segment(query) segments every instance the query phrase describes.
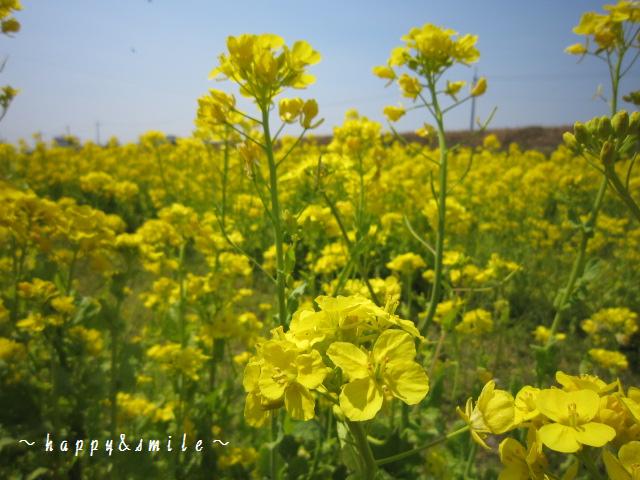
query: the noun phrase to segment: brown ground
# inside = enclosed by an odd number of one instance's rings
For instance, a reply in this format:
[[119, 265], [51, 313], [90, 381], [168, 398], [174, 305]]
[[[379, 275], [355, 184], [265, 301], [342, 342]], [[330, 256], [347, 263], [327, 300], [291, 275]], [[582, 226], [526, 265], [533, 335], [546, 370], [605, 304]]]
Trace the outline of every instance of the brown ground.
[[[504, 148], [514, 142], [518, 143], [523, 150], [531, 149], [535, 149], [547, 154], [553, 151], [562, 141], [562, 134], [567, 131], [571, 131], [572, 127], [568, 126], [552, 127], [531, 126], [529, 127], [494, 129], [490, 129], [482, 134], [476, 132], [472, 133], [468, 131], [452, 131], [447, 134], [447, 144], [452, 145], [459, 143], [476, 146], [481, 143], [483, 138], [488, 134], [492, 133], [496, 135]], [[424, 141], [412, 133], [404, 133], [403, 136], [411, 141]], [[319, 143], [324, 144], [330, 141], [330, 136], [323, 137], [315, 137]]]
[[467, 131], [460, 131], [452, 132], [447, 135], [447, 141], [454, 143], [460, 143], [474, 145], [478, 145], [487, 134], [492, 133], [496, 135], [504, 147], [514, 142], [518, 143], [523, 150], [532, 149], [536, 149], [545, 153], [549, 153], [562, 143], [562, 136], [564, 132], [573, 130], [571, 126], [551, 127], [530, 126], [530, 127], [496, 129], [487, 131], [484, 135], [472, 134]]

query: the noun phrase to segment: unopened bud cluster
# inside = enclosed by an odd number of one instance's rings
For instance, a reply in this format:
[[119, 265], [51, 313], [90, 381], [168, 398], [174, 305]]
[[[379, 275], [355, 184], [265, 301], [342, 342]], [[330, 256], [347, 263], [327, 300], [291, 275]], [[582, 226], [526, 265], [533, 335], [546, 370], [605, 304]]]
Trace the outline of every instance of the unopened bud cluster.
[[620, 111], [611, 118], [604, 116], [594, 118], [585, 123], [579, 122], [574, 123], [574, 133], [565, 132], [562, 139], [569, 148], [578, 153], [588, 153], [597, 158], [606, 166], [612, 165], [619, 159], [638, 148], [638, 143], [640, 139], [640, 112], [634, 112], [630, 115], [625, 111]]

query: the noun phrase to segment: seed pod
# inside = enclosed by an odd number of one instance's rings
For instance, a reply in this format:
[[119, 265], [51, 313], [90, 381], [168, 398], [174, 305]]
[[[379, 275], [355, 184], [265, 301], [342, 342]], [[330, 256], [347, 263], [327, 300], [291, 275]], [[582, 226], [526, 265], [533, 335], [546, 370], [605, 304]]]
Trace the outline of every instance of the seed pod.
[[600, 159], [602, 163], [606, 166], [612, 165], [615, 159], [615, 154], [616, 154], [613, 142], [606, 140], [603, 145], [600, 154]]
[[590, 135], [587, 128], [584, 123], [579, 122], [574, 123], [574, 132], [575, 138], [579, 144], [587, 144], [589, 140]]
[[606, 138], [610, 137], [613, 132], [613, 130], [610, 119], [603, 115], [600, 119], [597, 132], [598, 136], [602, 139], [606, 139]]
[[611, 124], [614, 132], [617, 137], [621, 138], [626, 136], [628, 130], [629, 124], [629, 118], [628, 114], [625, 110], [621, 110], [613, 116], [611, 120]]

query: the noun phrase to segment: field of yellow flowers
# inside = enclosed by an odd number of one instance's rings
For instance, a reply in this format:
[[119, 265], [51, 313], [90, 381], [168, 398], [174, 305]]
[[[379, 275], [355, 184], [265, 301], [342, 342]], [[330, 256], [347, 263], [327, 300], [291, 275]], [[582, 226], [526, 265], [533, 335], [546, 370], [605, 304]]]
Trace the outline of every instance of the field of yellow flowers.
[[[199, 99], [194, 137], [172, 141], [159, 132], [147, 132], [137, 143], [97, 145], [66, 138], [66, 144], [0, 145], [0, 477], [10, 479], [408, 479], [640, 479], [640, 174], [634, 166], [639, 152], [640, 114], [619, 109], [620, 98], [639, 101], [623, 80], [640, 49], [640, 2], [623, 1], [583, 15], [574, 31], [584, 39], [566, 51], [605, 59], [611, 75], [610, 115], [577, 124], [550, 156], [486, 135], [480, 148], [446, 144], [443, 119], [450, 110], [486, 91], [489, 78], [470, 86], [447, 75], [452, 66], [477, 62], [476, 37], [429, 24], [410, 30], [375, 74], [389, 84], [398, 84], [407, 107], [386, 107], [387, 127], [349, 110], [326, 146], [307, 135], [322, 122], [321, 105], [295, 96], [295, 89], [313, 89], [313, 67], [322, 57], [304, 40], [289, 44], [274, 34], [232, 36], [210, 77], [236, 84], [238, 94], [252, 100], [253, 111], [242, 111], [233, 95], [214, 89]], [[391, 125], [410, 110], [420, 110], [425, 125], [416, 132], [422, 143], [408, 142]]]

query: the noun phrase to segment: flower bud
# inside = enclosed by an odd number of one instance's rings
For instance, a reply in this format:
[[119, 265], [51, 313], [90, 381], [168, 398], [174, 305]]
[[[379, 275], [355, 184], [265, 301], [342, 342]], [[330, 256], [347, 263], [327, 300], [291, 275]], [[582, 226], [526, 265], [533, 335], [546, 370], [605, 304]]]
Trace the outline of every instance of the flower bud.
[[614, 146], [614, 145], [610, 140], [606, 140], [603, 145], [600, 154], [600, 160], [605, 166], [609, 166], [613, 164], [615, 157], [616, 152]]
[[388, 106], [383, 109], [384, 114], [390, 122], [398, 121], [401, 117], [405, 115], [406, 111], [403, 107]]
[[629, 120], [628, 133], [631, 135], [640, 135], [640, 113], [639, 111], [635, 111], [630, 114]]
[[295, 121], [301, 115], [304, 102], [301, 98], [294, 98], [290, 99], [286, 98], [282, 98], [279, 103], [279, 115], [282, 121], [287, 123], [291, 123]]
[[563, 135], [563, 140], [565, 144], [569, 149], [574, 150], [578, 150], [579, 146], [575, 136], [571, 133], [566, 131]]
[[473, 87], [470, 93], [472, 97], [476, 97], [481, 95], [485, 93], [487, 88], [487, 81], [485, 77], [481, 77]]
[[591, 135], [596, 134], [598, 131], [599, 126], [600, 122], [600, 118], [598, 117], [594, 117], [585, 124], [585, 125], [587, 129]]
[[613, 133], [613, 129], [609, 118], [603, 115], [600, 119], [597, 131], [598, 136], [603, 139], [608, 138]]
[[589, 140], [590, 136], [586, 125], [581, 122], [576, 122], [574, 125], [574, 132], [575, 138], [579, 144], [586, 144]]
[[629, 117], [626, 111], [622, 110], [615, 114], [611, 120], [611, 124], [614, 132], [616, 136], [620, 137], [624, 137], [627, 133], [629, 125]]
[[395, 72], [391, 67], [387, 66], [375, 66], [377, 67], [373, 67], [373, 74], [382, 79], [393, 80], [397, 77], [396, 76]]
[[581, 43], [577, 43], [572, 45], [571, 45], [565, 49], [565, 52], [572, 55], [584, 55], [588, 51], [585, 45]]
[[304, 105], [302, 107], [302, 112], [300, 120], [301, 126], [306, 129], [316, 128], [320, 123], [313, 124], [311, 123], [318, 114], [318, 105], [315, 99], [310, 99], [305, 101]]

